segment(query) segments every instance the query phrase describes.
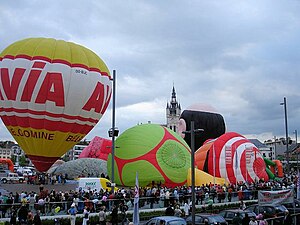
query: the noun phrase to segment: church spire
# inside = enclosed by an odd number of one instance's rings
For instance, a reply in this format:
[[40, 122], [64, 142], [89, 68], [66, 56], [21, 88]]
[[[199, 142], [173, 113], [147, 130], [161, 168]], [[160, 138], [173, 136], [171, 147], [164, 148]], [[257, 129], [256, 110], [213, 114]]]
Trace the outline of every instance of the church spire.
[[176, 93], [174, 83], [173, 84], [170, 102], [167, 102], [166, 114], [167, 118], [167, 127], [176, 132], [177, 132], [178, 128], [178, 123], [181, 113], [181, 107], [176, 98]]

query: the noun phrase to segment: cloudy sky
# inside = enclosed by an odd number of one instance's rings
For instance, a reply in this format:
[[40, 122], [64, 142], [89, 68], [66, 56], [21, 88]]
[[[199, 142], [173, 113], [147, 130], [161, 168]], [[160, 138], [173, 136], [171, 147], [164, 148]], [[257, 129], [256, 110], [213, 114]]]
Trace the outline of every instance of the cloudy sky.
[[[281, 137], [285, 135], [284, 118], [284, 107], [280, 105], [285, 95], [287, 103], [289, 135], [294, 138], [293, 130], [300, 129], [300, 97], [299, 93], [300, 75], [300, 1], [296, 0], [277, 1], [273, 0], [240, 1], [220, 0], [185, 0], [145, 1], [129, 0], [125, 1], [71, 0], [59, 1], [9, 0], [0, 2], [0, 51], [15, 41], [30, 37], [51, 37], [81, 44], [94, 51], [105, 61], [111, 72], [114, 68], [117, 72], [116, 125], [122, 132], [138, 123], [166, 123], [166, 103], [170, 101], [172, 88], [174, 84], [179, 102], [183, 110], [195, 103], [209, 104], [225, 117], [227, 131], [234, 131], [251, 138], [256, 137], [263, 141], [276, 136]], [[88, 141], [95, 136], [108, 137], [107, 132], [111, 125], [111, 104], [98, 124], [87, 136]], [[6, 131], [5, 126], [0, 123], [0, 140], [12, 140], [12, 136]]]

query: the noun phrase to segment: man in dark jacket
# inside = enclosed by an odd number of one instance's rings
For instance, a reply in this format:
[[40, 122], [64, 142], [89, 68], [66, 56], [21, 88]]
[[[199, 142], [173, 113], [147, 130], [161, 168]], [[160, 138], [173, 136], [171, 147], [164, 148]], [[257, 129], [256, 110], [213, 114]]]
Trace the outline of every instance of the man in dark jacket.
[[26, 206], [27, 205], [23, 203], [19, 210], [18, 211], [18, 219], [20, 224], [26, 224], [27, 222], [28, 210]]
[[238, 211], [233, 218], [232, 220], [232, 224], [235, 225], [242, 225], [242, 220], [240, 216], [240, 214]]

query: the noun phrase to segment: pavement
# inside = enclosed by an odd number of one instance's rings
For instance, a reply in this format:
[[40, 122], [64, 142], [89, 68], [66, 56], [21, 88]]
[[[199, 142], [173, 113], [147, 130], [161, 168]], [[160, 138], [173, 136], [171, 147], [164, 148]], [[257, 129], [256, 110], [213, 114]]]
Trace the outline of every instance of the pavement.
[[[0, 192], [3, 194], [10, 193], [8, 192], [17, 193], [15, 192], [21, 193], [22, 191], [26, 191], [27, 193], [33, 191], [37, 193], [41, 192], [39, 191], [39, 187], [41, 186], [37, 185], [24, 183], [19, 183], [5, 184], [1, 183], [0, 186]], [[68, 182], [65, 184], [50, 184], [44, 185], [44, 190], [48, 190], [49, 192], [52, 190], [65, 192], [66, 191], [75, 190], [77, 185], [76, 183], [72, 182]]]

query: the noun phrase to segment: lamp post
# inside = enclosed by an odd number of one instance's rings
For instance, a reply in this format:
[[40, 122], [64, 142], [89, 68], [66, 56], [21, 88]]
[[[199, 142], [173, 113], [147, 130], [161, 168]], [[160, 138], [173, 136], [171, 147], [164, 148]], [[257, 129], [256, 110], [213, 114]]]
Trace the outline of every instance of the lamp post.
[[203, 132], [205, 130], [203, 129], [195, 129], [194, 126], [194, 121], [191, 121], [191, 130], [189, 131], [183, 131], [183, 133], [187, 134], [188, 132], [191, 136], [191, 175], [192, 193], [192, 224], [195, 224], [195, 161], [194, 157], [195, 149], [195, 133]]
[[285, 121], [285, 125], [286, 141], [286, 150], [287, 166], [287, 173], [288, 175], [290, 171], [289, 166], [289, 156], [288, 141], [289, 143], [288, 138], [288, 128], [287, 113], [287, 106], [286, 97], [284, 97], [284, 102], [279, 104], [284, 106]]
[[111, 181], [114, 186], [114, 167], [115, 149], [115, 137], [118, 136], [119, 131], [115, 126], [115, 108], [116, 90], [116, 72], [117, 71], [113, 70], [113, 89], [112, 87], [113, 95], [112, 115], [112, 128], [108, 131], [109, 135], [112, 139], [112, 147], [111, 151], [112, 155], [112, 160], [111, 177]]
[[299, 157], [298, 150], [297, 135], [297, 128], [294, 132], [295, 135], [296, 149], [297, 165], [297, 171], [299, 171]]

